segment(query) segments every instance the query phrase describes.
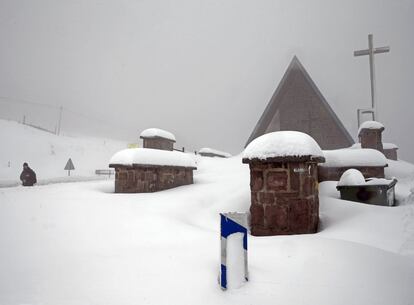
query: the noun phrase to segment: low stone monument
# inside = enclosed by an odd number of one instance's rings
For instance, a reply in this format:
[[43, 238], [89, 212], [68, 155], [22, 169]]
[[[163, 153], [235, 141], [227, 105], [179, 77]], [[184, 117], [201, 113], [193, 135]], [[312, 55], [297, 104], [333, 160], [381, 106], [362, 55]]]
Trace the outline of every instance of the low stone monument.
[[384, 178], [385, 174], [384, 168], [388, 166], [386, 157], [380, 152], [374, 149], [364, 149], [348, 148], [350, 149], [328, 150], [324, 151], [325, 163], [319, 165], [318, 178], [318, 182], [329, 181], [339, 181], [343, 173], [349, 169], [353, 168], [358, 170], [363, 174], [365, 178]]
[[176, 142], [175, 136], [171, 133], [167, 131], [157, 128], [150, 128], [145, 130], [140, 134], [140, 138], [143, 139], [143, 147], [145, 148], [149, 148], [163, 150], [173, 151], [173, 147], [175, 142]]
[[398, 148], [395, 144], [389, 143], [382, 143], [382, 133], [385, 128], [383, 124], [379, 122], [375, 121], [367, 121], [362, 123], [358, 131], [359, 144], [354, 145], [355, 148], [370, 148], [375, 149], [381, 152], [385, 155], [387, 159], [396, 160], [399, 158], [397, 152]]
[[367, 121], [362, 123], [358, 131], [358, 137], [361, 144], [361, 148], [368, 148], [375, 149], [383, 153], [382, 134], [383, 130], [385, 129], [383, 124], [375, 121]]
[[113, 156], [110, 161], [109, 167], [115, 168], [115, 193], [143, 193], [159, 191], [193, 183], [193, 170], [197, 169], [194, 160], [187, 154], [180, 152], [159, 150], [143, 148], [134, 148], [120, 151]]
[[340, 193], [341, 199], [345, 200], [377, 205], [388, 206], [395, 206], [395, 186], [397, 182], [395, 178], [391, 180], [380, 178], [375, 178], [365, 179], [361, 172], [355, 169], [348, 169], [341, 177], [337, 185], [337, 189]]
[[243, 154], [243, 163], [249, 164], [250, 170], [251, 205], [250, 209], [251, 217], [251, 234], [256, 236], [313, 233], [317, 231], [319, 219], [318, 178], [318, 168], [317, 164], [324, 161], [323, 153], [315, 140], [308, 135], [297, 131], [279, 131], [266, 134], [255, 139], [247, 146]]

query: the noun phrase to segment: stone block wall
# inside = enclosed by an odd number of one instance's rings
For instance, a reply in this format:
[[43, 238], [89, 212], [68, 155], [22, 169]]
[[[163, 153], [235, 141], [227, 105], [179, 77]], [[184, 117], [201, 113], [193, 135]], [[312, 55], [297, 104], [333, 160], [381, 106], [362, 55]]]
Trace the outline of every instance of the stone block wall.
[[387, 148], [389, 149], [384, 149], [384, 155], [385, 155], [387, 159], [396, 160], [398, 160], [398, 154], [397, 152], [398, 148]]
[[143, 147], [145, 148], [149, 148], [162, 150], [173, 151], [173, 148], [174, 142], [170, 140], [162, 138], [143, 138]]
[[383, 152], [382, 134], [383, 129], [362, 129], [360, 133], [359, 134], [359, 139], [361, 144], [361, 148], [368, 148], [375, 149], [381, 152]]
[[318, 182], [329, 181], [339, 181], [343, 173], [347, 170], [351, 168], [357, 169], [362, 173], [365, 178], [370, 178], [374, 177], [379, 178], [384, 178], [385, 173], [384, 172], [384, 166], [374, 167], [334, 167], [318, 166]]
[[251, 162], [250, 169], [251, 205], [250, 209], [251, 217], [251, 234], [257, 236], [291, 234], [314, 233], [317, 231], [319, 219], [319, 207], [317, 177], [317, 164], [314, 162], [282, 162], [278, 163], [264, 162]]
[[158, 166], [160, 167], [152, 166], [136, 166], [132, 167], [115, 167], [115, 193], [146, 193], [159, 191], [193, 183], [193, 168]]

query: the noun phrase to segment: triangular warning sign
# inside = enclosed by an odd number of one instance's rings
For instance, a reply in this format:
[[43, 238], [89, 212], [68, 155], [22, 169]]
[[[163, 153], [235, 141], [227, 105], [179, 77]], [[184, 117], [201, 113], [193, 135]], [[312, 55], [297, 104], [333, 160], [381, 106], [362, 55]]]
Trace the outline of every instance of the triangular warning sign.
[[65, 170], [74, 170], [75, 168], [71, 159], [70, 157], [69, 160], [68, 160], [64, 169]]

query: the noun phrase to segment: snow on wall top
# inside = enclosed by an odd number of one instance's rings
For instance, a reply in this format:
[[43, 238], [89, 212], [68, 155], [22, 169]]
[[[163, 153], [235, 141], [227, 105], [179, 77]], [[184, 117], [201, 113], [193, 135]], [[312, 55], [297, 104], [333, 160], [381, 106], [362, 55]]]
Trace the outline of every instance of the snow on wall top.
[[321, 164], [321, 166], [332, 167], [342, 167], [361, 166], [359, 167], [368, 166], [387, 166], [387, 160], [385, 156], [377, 150], [373, 149], [339, 149], [337, 150], [326, 150], [323, 152], [325, 157], [325, 163]]
[[[390, 143], [383, 143], [383, 148], [386, 149], [398, 149], [398, 146], [396, 144]], [[355, 149], [361, 149], [361, 143], [357, 143], [353, 144], [350, 148]]]
[[157, 128], [151, 128], [144, 130], [140, 135], [140, 137], [144, 138], [148, 138], [159, 137], [167, 139], [175, 142], [176, 140], [174, 134], [165, 130]]
[[360, 133], [362, 129], [383, 129], [385, 128], [383, 124], [379, 122], [375, 121], [364, 121], [360, 126], [358, 131], [358, 135]]
[[365, 179], [363, 175], [359, 170], [353, 169], [347, 169], [342, 175], [337, 185], [340, 186], [345, 186], [364, 185], [365, 183]]
[[323, 157], [323, 152], [315, 140], [307, 134], [296, 131], [279, 131], [268, 133], [257, 138], [250, 143], [243, 152], [243, 159], [263, 159], [278, 157], [285, 157], [289, 156], [296, 157], [308, 156], [319, 157]]
[[390, 180], [382, 178], [373, 178], [365, 179], [363, 175], [359, 170], [353, 169], [347, 169], [342, 175], [338, 183], [337, 182], [337, 186], [349, 186], [370, 185], [387, 185], [391, 184], [394, 180], [396, 183], [396, 179]]
[[189, 167], [196, 168], [196, 163], [188, 154], [180, 152], [174, 151], [169, 151], [153, 149], [141, 148], [134, 148], [130, 149], [125, 149], [120, 151], [113, 155], [109, 162], [109, 166], [118, 165], [131, 166], [135, 164], [140, 165], [172, 166]]
[[217, 150], [210, 148], [204, 147], [206, 148], [201, 148], [199, 151], [199, 153], [209, 153], [218, 155], [226, 157], [229, 157], [233, 156], [229, 153]]

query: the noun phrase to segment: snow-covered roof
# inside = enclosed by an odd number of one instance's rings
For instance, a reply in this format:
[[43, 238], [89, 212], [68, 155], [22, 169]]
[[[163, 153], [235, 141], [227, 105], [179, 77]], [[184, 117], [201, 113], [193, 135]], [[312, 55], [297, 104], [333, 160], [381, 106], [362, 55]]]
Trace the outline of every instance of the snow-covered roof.
[[325, 163], [320, 165], [327, 167], [350, 167], [354, 166], [358, 167], [387, 166], [387, 160], [385, 156], [380, 151], [373, 149], [339, 149], [337, 150], [327, 150], [323, 151], [325, 158]]
[[323, 158], [323, 152], [315, 140], [307, 134], [296, 131], [277, 131], [260, 136], [251, 142], [246, 148], [243, 153], [243, 159], [249, 159], [247, 160], [258, 159], [264, 160], [269, 158], [284, 157], [303, 157], [308, 156], [316, 158]]
[[141, 139], [142, 138], [157, 138], [155, 137], [164, 138], [175, 142], [176, 140], [174, 134], [165, 130], [157, 128], [150, 128], [145, 130], [140, 134]]
[[337, 185], [340, 186], [347, 186], [364, 185], [365, 183], [365, 179], [363, 175], [359, 170], [355, 169], [347, 169], [342, 175]]
[[200, 154], [204, 153], [208, 154], [208, 153], [217, 155], [225, 157], [228, 157], [226, 158], [233, 156], [229, 153], [217, 150], [210, 148], [204, 147], [206, 148], [201, 148], [199, 151]]
[[109, 162], [109, 166], [113, 167], [116, 165], [128, 166], [137, 165], [168, 166], [175, 166], [191, 168], [196, 168], [196, 164], [194, 160], [188, 154], [180, 152], [174, 151], [157, 150], [153, 149], [139, 148], [134, 148], [130, 149], [125, 149], [120, 151], [113, 155]]
[[[396, 144], [390, 143], [383, 143], [383, 148], [386, 149], [398, 149], [398, 146]], [[353, 149], [361, 149], [361, 143], [357, 143], [353, 144], [350, 148]]]
[[360, 126], [358, 132], [358, 136], [362, 130], [363, 129], [383, 129], [385, 128], [383, 124], [379, 122], [375, 121], [364, 121]]

